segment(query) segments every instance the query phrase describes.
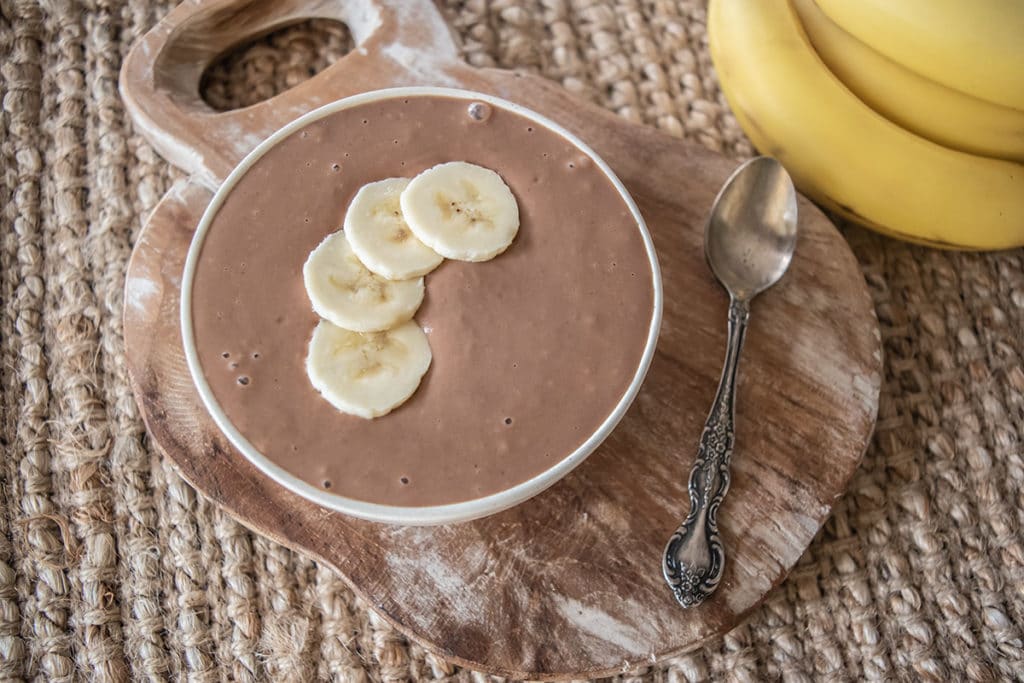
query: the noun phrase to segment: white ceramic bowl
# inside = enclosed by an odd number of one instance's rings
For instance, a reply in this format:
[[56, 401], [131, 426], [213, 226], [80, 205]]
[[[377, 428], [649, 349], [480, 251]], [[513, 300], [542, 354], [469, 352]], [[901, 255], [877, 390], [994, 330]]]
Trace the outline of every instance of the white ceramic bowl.
[[[663, 297], [660, 271], [652, 240], [635, 203], [621, 182], [603, 160], [580, 139], [553, 121], [519, 105], [492, 96], [465, 90], [428, 87], [407, 87], [378, 90], [338, 100], [299, 117], [267, 138], [242, 160], [217, 191], [197, 227], [187, 257], [182, 281], [181, 322], [185, 354], [193, 380], [208, 411], [218, 426], [236, 448], [261, 471], [286, 488], [322, 506], [367, 520], [404, 525], [428, 525], [465, 521], [495, 513], [520, 503], [548, 488], [577, 466], [600, 445], [622, 418], [638, 392], [652, 360], [661, 323]], [[286, 471], [259, 452], [230, 421], [216, 400], [203, 373], [198, 357], [192, 325], [192, 285], [203, 241], [216, 213], [241, 176], [273, 146], [296, 131], [319, 119], [341, 110], [381, 100], [413, 96], [443, 96], [478, 100], [515, 113], [555, 132], [592, 159], [613, 184], [632, 214], [644, 241], [651, 269], [654, 288], [654, 306], [644, 352], [631, 382], [611, 413], [584, 443], [553, 466], [530, 479], [500, 492], [472, 500], [449, 504], [419, 507], [396, 506], [371, 503], [331, 493], [313, 486]]]

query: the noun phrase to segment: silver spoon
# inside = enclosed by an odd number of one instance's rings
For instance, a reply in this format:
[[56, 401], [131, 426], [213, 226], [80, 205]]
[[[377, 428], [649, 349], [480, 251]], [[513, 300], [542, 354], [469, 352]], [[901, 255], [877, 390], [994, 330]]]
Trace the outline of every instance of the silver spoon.
[[704, 601], [716, 588], [723, 574], [725, 556], [717, 525], [717, 511], [729, 487], [730, 477], [729, 467], [734, 441], [734, 391], [739, 357], [747, 325], [750, 300], [782, 277], [790, 263], [797, 242], [797, 199], [791, 179], [780, 163], [770, 157], [757, 157], [741, 165], [728, 179], [715, 200], [705, 232], [705, 253], [712, 271], [730, 295], [727, 352], [717, 392], [700, 440], [696, 461], [690, 473], [688, 485], [690, 509], [685, 520], [670, 538], [664, 553], [663, 575], [682, 607], [694, 606]]

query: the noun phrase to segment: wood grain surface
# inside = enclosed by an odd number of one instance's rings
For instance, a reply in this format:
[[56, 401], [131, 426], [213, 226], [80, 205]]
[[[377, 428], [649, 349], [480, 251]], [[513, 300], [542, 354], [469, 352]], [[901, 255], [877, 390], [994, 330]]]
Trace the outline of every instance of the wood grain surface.
[[[732, 487], [719, 515], [728, 557], [723, 583], [710, 601], [686, 612], [677, 607], [660, 574], [660, 553], [686, 510], [685, 482], [705, 415], [713, 397], [725, 344], [727, 299], [704, 264], [701, 240], [704, 218], [732, 164], [709, 151], [619, 119], [534, 76], [471, 68], [460, 62], [448, 28], [429, 1], [216, 0], [181, 5], [135, 46], [122, 71], [121, 90], [138, 128], [171, 162], [194, 174], [174, 187], [149, 218], [135, 248], [126, 283], [125, 340], [132, 383], [152, 438], [188, 481], [246, 525], [335, 568], [372, 607], [407, 635], [441, 656], [480, 670], [518, 677], [592, 677], [622, 671], [688, 650], [730, 629], [786, 576], [841, 496], [868, 443], [876, 415], [882, 363], [877, 322], [859, 267], [841, 236], [819, 211], [802, 199], [798, 252], [785, 279], [755, 302], [740, 374]], [[206, 414], [186, 368], [178, 323], [180, 276], [191, 235], [217, 184], [257, 142], [297, 115], [342, 96], [383, 87], [418, 84], [459, 86], [506, 97], [549, 116], [582, 137], [611, 165], [635, 198], [654, 237], [664, 277], [665, 313], [658, 353], [635, 405], [605, 444], [567, 478], [531, 501], [489, 518], [465, 524], [428, 528], [393, 527], [356, 520], [313, 505], [268, 480], [231, 447]], [[345, 20], [358, 42], [357, 49], [309, 81], [258, 105], [230, 112], [215, 112], [198, 97], [198, 81], [208, 63], [232, 44], [309, 16]]]

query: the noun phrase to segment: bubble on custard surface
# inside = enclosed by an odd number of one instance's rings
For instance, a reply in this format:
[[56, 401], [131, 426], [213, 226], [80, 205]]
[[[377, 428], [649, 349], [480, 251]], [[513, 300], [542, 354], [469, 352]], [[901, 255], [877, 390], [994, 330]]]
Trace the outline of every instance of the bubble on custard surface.
[[246, 386], [250, 384], [250, 378], [244, 375], [237, 378], [237, 383], [242, 386]]
[[468, 106], [467, 111], [469, 118], [476, 122], [484, 122], [488, 120], [492, 113], [492, 109], [490, 105], [482, 102], [473, 102]]
[[331, 168], [332, 172], [337, 173], [341, 171], [341, 166], [339, 163], [335, 162], [336, 163], [332, 163]]

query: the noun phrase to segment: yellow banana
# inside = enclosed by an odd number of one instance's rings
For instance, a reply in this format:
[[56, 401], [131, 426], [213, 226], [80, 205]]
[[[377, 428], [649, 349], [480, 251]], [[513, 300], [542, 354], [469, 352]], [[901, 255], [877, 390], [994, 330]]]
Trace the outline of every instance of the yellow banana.
[[976, 156], [945, 148], [897, 126], [860, 101], [830, 72], [814, 51], [789, 0], [710, 0], [708, 23], [711, 54], [725, 94], [742, 127], [760, 150], [779, 159], [791, 173], [799, 188], [811, 197], [850, 219], [900, 237], [939, 246], [993, 249], [1024, 245], [1024, 164]]
[[1024, 110], [1024, 3], [1019, 0], [815, 0], [826, 15], [840, 27], [884, 55], [925, 77], [968, 94], [1004, 106]]
[[906, 128], [937, 143], [967, 152], [985, 156], [1024, 161], [1024, 111], [1000, 106], [965, 94], [918, 75], [877, 52], [845, 31], [829, 19], [812, 0], [795, 0], [796, 10], [814, 48], [831, 71], [856, 95], [880, 114]]

